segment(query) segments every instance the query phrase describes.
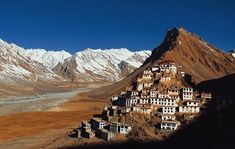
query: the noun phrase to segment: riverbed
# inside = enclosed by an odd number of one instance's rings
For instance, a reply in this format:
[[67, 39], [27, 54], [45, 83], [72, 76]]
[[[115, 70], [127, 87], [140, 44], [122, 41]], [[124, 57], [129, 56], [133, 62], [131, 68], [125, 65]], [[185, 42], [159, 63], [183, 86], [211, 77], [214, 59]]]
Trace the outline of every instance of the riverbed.
[[54, 108], [68, 101], [78, 94], [81, 93], [90, 91], [93, 88], [80, 88], [78, 89], [66, 92], [49, 93], [34, 95], [34, 96], [14, 97], [10, 97], [2, 99], [0, 99], [0, 116], [3, 116], [11, 114], [26, 112], [35, 112], [48, 110], [52, 108]]

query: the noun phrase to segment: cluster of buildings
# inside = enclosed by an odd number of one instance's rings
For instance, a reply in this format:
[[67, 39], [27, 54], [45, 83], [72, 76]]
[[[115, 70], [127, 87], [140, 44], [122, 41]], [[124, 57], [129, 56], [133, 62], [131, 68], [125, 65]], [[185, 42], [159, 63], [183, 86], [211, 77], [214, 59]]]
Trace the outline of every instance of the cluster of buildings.
[[84, 138], [91, 139], [95, 137], [99, 138], [103, 140], [108, 141], [110, 140], [118, 134], [122, 134], [125, 135], [129, 133], [132, 129], [132, 127], [128, 125], [122, 123], [116, 122], [107, 121], [99, 117], [93, 117], [89, 122], [87, 121], [82, 121], [79, 128], [75, 129], [76, 137], [79, 138]]
[[164, 61], [164, 62], [153, 64], [153, 66], [143, 71], [143, 73], [136, 78], [136, 79], [128, 89], [117, 96], [113, 96], [111, 99], [111, 105], [105, 107], [101, 115], [98, 119], [97, 117], [92, 118], [89, 122], [85, 121], [82, 122], [80, 128], [76, 129], [77, 137], [83, 137], [89, 139], [95, 137], [95, 136], [104, 140], [109, 141], [118, 134], [122, 134], [126, 135], [131, 131], [133, 126], [118, 122], [114, 122], [114, 118], [131, 112], [135, 112], [160, 117], [161, 121], [159, 124], [159, 130], [168, 130], [172, 131], [176, 130], [181, 124], [181, 120], [183, 115], [184, 120], [189, 120], [199, 113], [201, 105], [207, 100], [211, 99], [211, 93], [206, 93], [196, 94], [192, 87], [183, 85], [179, 85], [179, 80], [183, 80], [184, 74], [183, 70], [181, 72], [181, 67], [176, 65], [174, 61]]
[[[75, 138], [84, 138], [91, 139], [95, 137], [96, 137], [105, 141], [109, 141], [115, 137], [118, 134], [126, 135], [132, 130], [132, 126], [122, 123], [115, 121], [112, 120], [110, 115], [112, 115], [112, 117], [116, 116], [120, 116], [120, 114], [115, 108], [115, 106], [112, 106], [112, 110], [108, 109], [111, 107], [105, 107], [103, 113], [100, 115], [96, 117], [93, 117], [89, 122], [87, 121], [82, 121], [79, 128], [76, 129], [72, 132], [75, 133]], [[108, 112], [109, 110], [110, 112], [110, 113]]]
[[[206, 100], [211, 99], [211, 93], [202, 93], [197, 96], [192, 87], [188, 86], [181, 86], [177, 85], [179, 79], [184, 77], [184, 72], [180, 70], [182, 68], [176, 65], [174, 61], [165, 61], [160, 63], [155, 64], [150, 68], [143, 71], [142, 75], [138, 77], [131, 87], [126, 92], [122, 92], [120, 96], [113, 96], [111, 100], [113, 105], [108, 108], [110, 113], [115, 110], [120, 114], [131, 112], [136, 112], [151, 115], [158, 115], [161, 119], [160, 130], [176, 130], [181, 123], [178, 117], [183, 115], [185, 120], [191, 119], [200, 112], [202, 101]], [[158, 87], [162, 85], [164, 87]], [[175, 83], [171, 83], [175, 81]]]

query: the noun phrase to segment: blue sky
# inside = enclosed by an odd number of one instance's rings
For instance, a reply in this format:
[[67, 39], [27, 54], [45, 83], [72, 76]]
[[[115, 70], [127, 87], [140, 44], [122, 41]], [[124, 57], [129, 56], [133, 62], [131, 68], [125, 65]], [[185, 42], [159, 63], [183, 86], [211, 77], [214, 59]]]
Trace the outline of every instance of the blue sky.
[[231, 0], [195, 0], [193, 1], [187, 0], [100, 0], [0, 0], [0, 38], [9, 42], [15, 43], [26, 48], [43, 48], [53, 50], [59, 50], [63, 49], [72, 53], [85, 48], [118, 48], [125, 47], [133, 50], [148, 49], [152, 49], [160, 44], [164, 37], [167, 30], [173, 27], [184, 26], [187, 30], [197, 34], [217, 47], [227, 51], [235, 47], [235, 1]]

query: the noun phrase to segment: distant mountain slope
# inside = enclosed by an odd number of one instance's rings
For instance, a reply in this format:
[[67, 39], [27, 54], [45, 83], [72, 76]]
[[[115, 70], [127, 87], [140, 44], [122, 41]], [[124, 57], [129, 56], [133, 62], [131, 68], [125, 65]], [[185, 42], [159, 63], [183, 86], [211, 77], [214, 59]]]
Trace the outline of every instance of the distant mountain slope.
[[14, 82], [14, 83], [22, 81], [29, 81], [48, 80], [52, 80], [56, 78], [60, 78], [59, 76], [55, 74], [52, 70], [45, 66], [33, 60], [29, 57], [25, 56], [25, 49], [22, 48], [14, 44], [9, 44], [6, 42], [2, 40], [0, 40], [0, 80], [3, 82]]
[[124, 48], [119, 49], [108, 49], [104, 50], [100, 49], [87, 49], [83, 51], [78, 52], [73, 56], [65, 60], [65, 62], [57, 65], [53, 70], [55, 72], [59, 75], [68, 79], [79, 81], [91, 82], [96, 81], [116, 81], [120, 80], [128, 74], [132, 72], [137, 68], [142, 65], [146, 58], [150, 56], [151, 51], [147, 51], [132, 52]]
[[43, 64], [44, 65], [52, 69], [53, 68], [60, 62], [61, 63], [65, 62], [64, 61], [64, 59], [66, 59], [72, 56], [71, 54], [63, 50], [61, 51], [47, 51], [43, 49], [28, 49], [24, 51], [24, 54], [29, 57], [33, 60]]
[[105, 50], [97, 49], [87, 49], [83, 51], [78, 52], [73, 56], [69, 53], [65, 51], [47, 51], [43, 49], [25, 49], [14, 44], [10, 44], [0, 39], [0, 79], [6, 82], [32, 81], [43, 80], [50, 80], [52, 81], [56, 78], [60, 80], [79, 81], [87, 82], [108, 81], [117, 81], [123, 78], [128, 75], [132, 72], [137, 68], [142, 65], [146, 58], [150, 56], [151, 52], [146, 50], [144, 51], [132, 52], [127, 49], [123, 48], [119, 49], [109, 49]]
[[126, 86], [131, 83], [131, 81], [145, 69], [152, 66], [151, 65], [155, 62], [166, 60], [171, 60], [176, 62], [176, 64], [181, 65], [183, 70], [188, 74], [192, 76], [192, 81], [197, 84], [203, 81], [208, 80], [214, 79], [225, 76], [229, 74], [235, 73], [235, 59], [231, 55], [227, 54], [204, 41], [198, 36], [194, 34], [189, 32], [182, 28], [173, 28], [172, 30], [168, 31], [166, 36], [164, 40], [161, 45], [154, 49], [151, 56], [146, 60], [142, 66], [126, 78], [121, 81], [114, 84], [110, 86], [100, 88], [89, 93], [92, 96], [110, 96], [125, 89]]

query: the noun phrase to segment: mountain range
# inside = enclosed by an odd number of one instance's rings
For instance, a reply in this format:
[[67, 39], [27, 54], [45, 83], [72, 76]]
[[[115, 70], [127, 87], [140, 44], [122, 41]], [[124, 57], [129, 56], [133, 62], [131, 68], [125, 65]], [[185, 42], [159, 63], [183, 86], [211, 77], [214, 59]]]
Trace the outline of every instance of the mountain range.
[[99, 81], [109, 81], [114, 82], [122, 79], [126, 76], [132, 72], [137, 68], [142, 65], [146, 58], [150, 57], [151, 51], [143, 50], [145, 51], [132, 52], [124, 48], [119, 49], [107, 49], [103, 50], [99, 49], [87, 49], [83, 51], [78, 52], [74, 55], [63, 62], [65, 63], [60, 63], [52, 70], [57, 74], [65, 78], [78, 81], [84, 81], [88, 82]]
[[15, 44], [10, 44], [0, 39], [0, 80], [3, 82], [13, 83], [13, 84], [27, 81], [31, 82], [42, 81], [64, 81], [62, 80], [74, 81], [74, 80], [82, 82], [86, 81], [110, 81], [112, 82], [119, 81], [132, 72], [137, 68], [142, 65], [146, 58], [150, 56], [151, 51], [146, 50], [135, 52], [130, 51], [126, 48], [114, 49], [85, 49], [84, 51], [80, 51], [72, 55], [64, 50], [60, 51], [49, 51], [42, 49], [25, 49]]
[[51, 80], [61, 78], [53, 72], [50, 68], [37, 61], [32, 60], [30, 57], [26, 56], [25, 49], [22, 48], [14, 44], [9, 44], [6, 42], [2, 40], [0, 40], [0, 80], [3, 82], [14, 83], [24, 81], [32, 81], [47, 80]]
[[167, 34], [161, 45], [154, 49], [153, 52], [146, 50], [133, 52], [125, 48], [115, 49], [87, 49], [78, 52], [73, 55], [63, 50], [61, 51], [49, 51], [42, 49], [25, 49], [14, 44], [10, 44], [0, 39], [0, 78], [1, 82], [9, 82], [14, 83], [28, 81], [32, 82], [43, 81], [58, 81], [93, 82], [116, 82], [121, 80], [136, 70], [131, 76], [135, 76], [138, 72], [146, 67], [150, 67], [155, 61], [172, 60], [182, 66], [184, 71], [192, 76], [192, 81], [198, 83], [205, 80], [214, 79], [234, 72], [235, 68], [234, 59], [235, 54], [234, 50], [230, 51], [229, 54], [222, 51], [208, 43], [201, 38], [199, 36], [189, 32], [182, 28], [175, 28], [167, 32]]

